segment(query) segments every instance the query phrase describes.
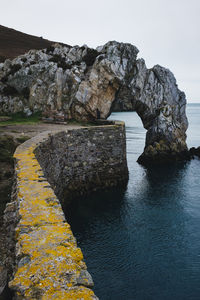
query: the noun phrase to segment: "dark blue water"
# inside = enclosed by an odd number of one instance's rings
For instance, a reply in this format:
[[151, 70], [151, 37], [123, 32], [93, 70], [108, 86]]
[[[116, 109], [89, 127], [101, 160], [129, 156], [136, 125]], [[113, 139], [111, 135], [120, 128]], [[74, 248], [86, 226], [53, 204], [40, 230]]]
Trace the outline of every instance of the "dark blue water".
[[[183, 165], [174, 165], [147, 170], [139, 165], [136, 161], [143, 150], [145, 137], [145, 131], [137, 114], [133, 112], [128, 113], [113, 113], [110, 119], [117, 119], [126, 121], [127, 143], [127, 152], [129, 172], [130, 177], [127, 188], [123, 190], [114, 189], [109, 192], [95, 194], [87, 198], [77, 199], [68, 209], [67, 217], [70, 224], [84, 255], [89, 271], [92, 275], [95, 283], [94, 291], [100, 299], [151, 300], [169, 300], [200, 299], [200, 160], [196, 159]], [[188, 132], [188, 144], [190, 146], [200, 146], [200, 105], [188, 105], [187, 113], [190, 125]]]

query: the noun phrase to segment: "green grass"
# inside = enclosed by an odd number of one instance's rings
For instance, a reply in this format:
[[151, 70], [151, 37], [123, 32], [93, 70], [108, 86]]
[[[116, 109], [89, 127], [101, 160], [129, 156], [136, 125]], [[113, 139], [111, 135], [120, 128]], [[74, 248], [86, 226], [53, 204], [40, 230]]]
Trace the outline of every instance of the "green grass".
[[31, 138], [28, 136], [21, 136], [15, 139], [20, 143], [23, 143], [29, 139]]
[[12, 118], [9, 120], [0, 122], [0, 126], [17, 125], [27, 124], [28, 125], [35, 124], [39, 122], [40, 122], [41, 114], [40, 112], [35, 113], [32, 115], [28, 117], [25, 114], [21, 112], [11, 115], [7, 115]]
[[[21, 112], [11, 115], [7, 115], [2, 116], [3, 117], [11, 117], [11, 119], [6, 121], [0, 121], [0, 127], [11, 125], [22, 125], [24, 124], [29, 125], [33, 125], [43, 121], [41, 119], [41, 112], [34, 113], [34, 114], [28, 117], [23, 113]], [[98, 125], [94, 122], [90, 121], [84, 122], [86, 121], [77, 121], [74, 119], [70, 119], [72, 120], [67, 120], [67, 124], [70, 125], [89, 126], [94, 126]], [[54, 122], [56, 125], [56, 122], [52, 121], [52, 125]], [[1, 132], [1, 128], [0, 130]], [[13, 132], [15, 132], [14, 130]], [[1, 118], [1, 115], [0, 116]]]

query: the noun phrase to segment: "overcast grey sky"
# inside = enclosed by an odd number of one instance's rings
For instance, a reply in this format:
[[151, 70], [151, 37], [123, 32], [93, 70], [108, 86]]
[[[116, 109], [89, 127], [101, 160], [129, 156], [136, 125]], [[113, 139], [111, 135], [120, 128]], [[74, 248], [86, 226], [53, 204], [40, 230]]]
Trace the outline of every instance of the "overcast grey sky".
[[200, 0], [100, 0], [36, 0], [32, 1], [22, 0], [0, 0], [1, 5], [0, 14], [0, 24], [9, 27], [31, 34], [44, 37], [51, 40], [58, 41], [74, 45], [81, 45], [86, 44], [93, 47], [103, 44], [110, 40], [116, 40], [122, 42], [128, 42], [137, 46], [140, 51], [139, 56], [144, 58], [149, 68], [156, 64], [159, 64], [168, 68], [173, 72], [177, 80], [179, 86], [186, 94], [188, 102], [200, 102]]

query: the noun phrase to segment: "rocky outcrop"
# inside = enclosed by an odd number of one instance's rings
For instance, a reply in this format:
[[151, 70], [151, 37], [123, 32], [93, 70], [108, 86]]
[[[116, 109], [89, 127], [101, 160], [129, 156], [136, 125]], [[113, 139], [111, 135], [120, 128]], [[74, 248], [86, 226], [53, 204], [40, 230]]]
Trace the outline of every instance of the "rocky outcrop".
[[193, 148], [190, 148], [189, 152], [191, 156], [191, 158], [198, 157], [200, 158], [200, 147], [194, 148], [196, 147], [191, 147]]
[[36, 111], [42, 111], [47, 118], [60, 120], [69, 119], [85, 120], [106, 119], [113, 109], [126, 110], [135, 110], [141, 118], [144, 126], [147, 130], [146, 141], [144, 152], [138, 162], [145, 163], [149, 161], [156, 162], [161, 160], [182, 159], [187, 151], [186, 138], [186, 131], [188, 124], [185, 112], [186, 99], [185, 94], [178, 89], [174, 75], [169, 70], [157, 65], [148, 70], [143, 59], [137, 59], [138, 49], [132, 45], [112, 41], [96, 49], [90, 49], [85, 45], [81, 47], [63, 46], [56, 44], [46, 49], [37, 51], [33, 50], [22, 56], [18, 57], [12, 61], [6, 60], [4, 64], [0, 64], [0, 112], [5, 114], [23, 111], [28, 115]]

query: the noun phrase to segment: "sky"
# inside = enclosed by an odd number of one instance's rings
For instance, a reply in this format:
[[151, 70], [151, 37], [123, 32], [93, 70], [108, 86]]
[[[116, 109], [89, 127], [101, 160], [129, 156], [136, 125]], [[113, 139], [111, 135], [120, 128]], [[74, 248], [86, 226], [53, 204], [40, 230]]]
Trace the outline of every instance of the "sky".
[[140, 51], [137, 57], [144, 57], [148, 68], [154, 67], [152, 65], [158, 64], [170, 69], [175, 74], [179, 88], [185, 92], [188, 102], [200, 102], [200, 0], [100, 0], [36, 0], [32, 1], [22, 0], [0, 0], [1, 4], [0, 17], [0, 24], [32, 35], [41, 36], [50, 40], [57, 41], [73, 45], [81, 45], [86, 44], [91, 47], [95, 47], [102, 45], [111, 40], [130, 43], [136, 46]]

